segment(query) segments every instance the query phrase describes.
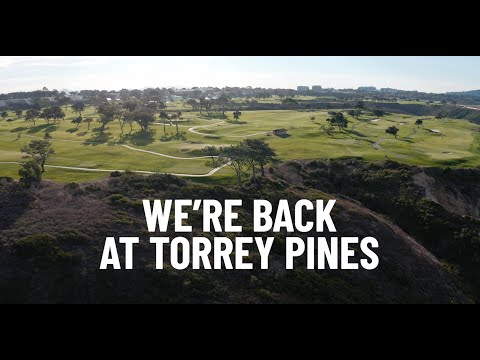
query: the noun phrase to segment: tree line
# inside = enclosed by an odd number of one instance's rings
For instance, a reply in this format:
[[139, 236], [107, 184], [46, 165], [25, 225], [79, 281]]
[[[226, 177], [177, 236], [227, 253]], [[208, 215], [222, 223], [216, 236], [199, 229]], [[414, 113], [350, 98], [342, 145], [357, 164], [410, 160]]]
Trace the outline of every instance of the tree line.
[[226, 111], [232, 104], [232, 99], [225, 94], [221, 94], [218, 98], [213, 99], [208, 99], [204, 97], [200, 97], [198, 100], [194, 99], [189, 99], [183, 104], [190, 106], [193, 111], [199, 111], [202, 115], [203, 111], [209, 112], [214, 111], [221, 111], [224, 116]]
[[[157, 113], [160, 109], [158, 116], [163, 123], [164, 127], [164, 135], [166, 138], [166, 125], [172, 123], [176, 125], [176, 137], [180, 136], [178, 121], [182, 119], [182, 112], [178, 111], [172, 112], [167, 112], [163, 110], [166, 106], [162, 103], [154, 102], [145, 103], [131, 99], [122, 103], [104, 102], [98, 105], [95, 110], [98, 115], [97, 121], [101, 126], [99, 130], [104, 131], [107, 125], [118, 119], [122, 135], [124, 132], [125, 125], [130, 127], [130, 134], [133, 130], [133, 124], [137, 123], [140, 127], [142, 131], [147, 131], [150, 126], [157, 120]], [[49, 124], [55, 124], [65, 119], [65, 113], [59, 105], [54, 105], [44, 108], [43, 110], [31, 109], [26, 111], [24, 120], [31, 122], [35, 125], [38, 119], [44, 119]], [[71, 105], [72, 111], [77, 115], [71, 122], [78, 128], [83, 123], [87, 124], [89, 131], [91, 124], [95, 120], [91, 117], [83, 117], [82, 114], [88, 105], [80, 101]], [[0, 115], [3, 119], [9, 116], [7, 112], [3, 111]], [[24, 113], [21, 111], [15, 112], [19, 118]]]
[[136, 123], [140, 126], [142, 131], [146, 132], [149, 128], [157, 119], [156, 111], [161, 110], [158, 116], [163, 123], [164, 135], [166, 139], [166, 124], [174, 123], [176, 127], [176, 138], [180, 136], [178, 121], [182, 119], [182, 113], [179, 111], [169, 113], [163, 110], [165, 107], [161, 104], [154, 102], [150, 102], [146, 104], [135, 100], [129, 100], [124, 102], [120, 105], [116, 103], [102, 103], [97, 108], [97, 113], [100, 115], [98, 120], [101, 124], [101, 132], [105, 129], [106, 125], [115, 120], [118, 120], [122, 135], [127, 124], [130, 128], [130, 134], [133, 130], [133, 124]]

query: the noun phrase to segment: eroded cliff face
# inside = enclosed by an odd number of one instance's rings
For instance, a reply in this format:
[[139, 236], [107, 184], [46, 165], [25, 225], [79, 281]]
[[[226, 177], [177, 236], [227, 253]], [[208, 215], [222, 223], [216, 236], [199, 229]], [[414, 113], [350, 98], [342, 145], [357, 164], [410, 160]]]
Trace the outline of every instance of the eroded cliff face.
[[430, 200], [439, 204], [449, 211], [464, 216], [471, 216], [476, 218], [480, 218], [480, 170], [468, 170], [462, 169], [443, 171], [436, 169], [422, 169], [413, 175], [414, 183], [425, 190], [425, 196]]

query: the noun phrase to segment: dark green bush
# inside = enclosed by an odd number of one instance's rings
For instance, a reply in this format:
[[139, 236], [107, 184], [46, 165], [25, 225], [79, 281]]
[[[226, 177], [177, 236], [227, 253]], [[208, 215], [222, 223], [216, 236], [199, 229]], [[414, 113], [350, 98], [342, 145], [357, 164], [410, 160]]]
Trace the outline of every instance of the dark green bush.
[[71, 229], [69, 229], [59, 233], [56, 237], [59, 243], [62, 244], [83, 244], [91, 240], [90, 238], [82, 234], [80, 234], [76, 231]]
[[70, 182], [72, 183], [67, 183], [64, 187], [65, 190], [72, 191], [76, 191], [80, 190], [80, 186], [79, 184], [75, 182]]
[[39, 267], [48, 267], [58, 265], [63, 265], [72, 262], [72, 256], [70, 253], [66, 252], [60, 248], [58, 240], [50, 235], [39, 234], [29, 236], [16, 241], [14, 245], [14, 251], [17, 256], [24, 259], [29, 259], [35, 262]]
[[126, 205], [130, 204], [130, 199], [120, 194], [112, 194], [107, 198], [109, 203], [113, 205]]

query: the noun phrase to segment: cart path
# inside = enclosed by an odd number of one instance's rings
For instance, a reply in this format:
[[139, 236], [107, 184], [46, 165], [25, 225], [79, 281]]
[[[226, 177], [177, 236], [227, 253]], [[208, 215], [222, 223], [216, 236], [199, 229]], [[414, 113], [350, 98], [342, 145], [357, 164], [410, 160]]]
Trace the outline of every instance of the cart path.
[[[173, 159], [182, 160], [208, 159], [213, 157], [211, 156], [186, 157], [179, 157], [171, 155], [161, 153], [137, 148], [127, 145], [113, 145], [116, 146], [121, 146], [126, 148], [130, 150], [141, 152]], [[72, 143], [87, 143], [86, 141], [72, 140], [52, 138], [51, 140], [56, 141]], [[29, 135], [22, 135], [27, 137], [34, 138], [43, 139], [43, 138], [35, 136]], [[87, 142], [90, 143], [102, 144], [103, 143], [95, 142]], [[218, 156], [213, 156], [216, 157]]]
[[196, 131], [196, 129], [203, 128], [212, 127], [217, 126], [224, 125], [226, 122], [222, 120], [222, 121], [219, 122], [214, 124], [204, 125], [197, 126], [191, 127], [188, 130], [189, 132], [204, 136], [218, 136], [216, 135], [209, 134], [198, 132], [200, 131]]
[[[165, 154], [152, 151], [135, 148], [128, 145], [121, 145], [121, 146], [131, 150], [150, 154], [164, 157], [168, 158], [181, 160], [210, 159], [213, 157], [211, 156], [207, 156], [191, 157], [178, 157]], [[215, 158], [218, 156], [213, 156]]]
[[[211, 171], [206, 174], [191, 174], [169, 173], [155, 172], [149, 171], [135, 170], [130, 171], [132, 172], [142, 174], [154, 174], [158, 173], [163, 174], [167, 174], [180, 177], [207, 177], [211, 176], [229, 164], [228, 163], [220, 166], [211, 170]], [[87, 168], [77, 167], [61, 166], [55, 165], [45, 165], [46, 168], [62, 169], [69, 170], [81, 171], [90, 172], [117, 172], [115, 171], [121, 172], [125, 172], [125, 170], [98, 169]], [[14, 164], [19, 165], [23, 163], [19, 162], [0, 162], [0, 164]]]
[[[223, 125], [227, 124], [226, 123], [226, 122], [222, 120], [223, 121], [214, 124], [195, 126], [188, 129], [190, 133], [191, 132], [199, 135], [206, 136], [226, 137], [235, 138], [245, 138], [258, 135], [265, 135], [272, 131], [266, 131], [245, 135], [225, 135], [209, 134], [196, 131], [196, 129], [203, 128], [213, 127]], [[235, 124], [231, 124], [229, 125], [233, 125]]]
[[245, 138], [254, 136], [259, 135], [265, 135], [271, 132], [272, 131], [263, 131], [265, 132], [260, 132], [247, 135], [240, 135], [236, 136], [230, 135], [224, 136], [226, 137], [241, 138]]

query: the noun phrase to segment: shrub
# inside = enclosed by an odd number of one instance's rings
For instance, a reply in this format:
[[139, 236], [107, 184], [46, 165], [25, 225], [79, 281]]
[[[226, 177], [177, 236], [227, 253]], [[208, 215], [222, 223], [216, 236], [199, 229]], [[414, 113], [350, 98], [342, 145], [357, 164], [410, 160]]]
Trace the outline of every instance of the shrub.
[[73, 182], [66, 184], [64, 187], [65, 190], [73, 192], [79, 192], [80, 190], [80, 186], [79, 184], [75, 182]]
[[82, 244], [87, 242], [91, 239], [85, 235], [81, 234], [78, 234], [76, 230], [70, 229], [63, 231], [57, 235], [57, 239], [60, 244]]
[[123, 211], [117, 211], [112, 214], [116, 217], [115, 218], [113, 221], [114, 224], [121, 225], [125, 225], [130, 226], [134, 224], [135, 222], [134, 218], [131, 217], [127, 212]]
[[250, 280], [250, 285], [254, 288], [255, 288], [259, 286], [261, 282], [260, 281], [255, 275], [251, 275]]
[[15, 180], [13, 178], [9, 177], [0, 177], [0, 183], [11, 183]]
[[110, 176], [113, 177], [119, 177], [123, 174], [119, 171], [115, 171], [111, 173]]
[[14, 251], [17, 256], [26, 259], [32, 259], [39, 267], [50, 267], [56, 265], [61, 265], [69, 263], [72, 259], [72, 255], [70, 253], [66, 252], [60, 248], [57, 239], [49, 235], [39, 234], [28, 236], [17, 241], [14, 245]]
[[281, 300], [280, 299], [279, 295], [268, 290], [263, 288], [262, 288], [257, 291], [260, 298], [269, 303], [277, 303]]
[[107, 198], [109, 203], [113, 205], [120, 205], [118, 206], [126, 205], [130, 204], [130, 199], [120, 194], [112, 194]]
[[37, 186], [41, 181], [42, 176], [42, 172], [40, 167], [38, 163], [34, 161], [30, 161], [20, 165], [22, 166], [18, 172], [20, 177], [20, 183], [27, 187]]

